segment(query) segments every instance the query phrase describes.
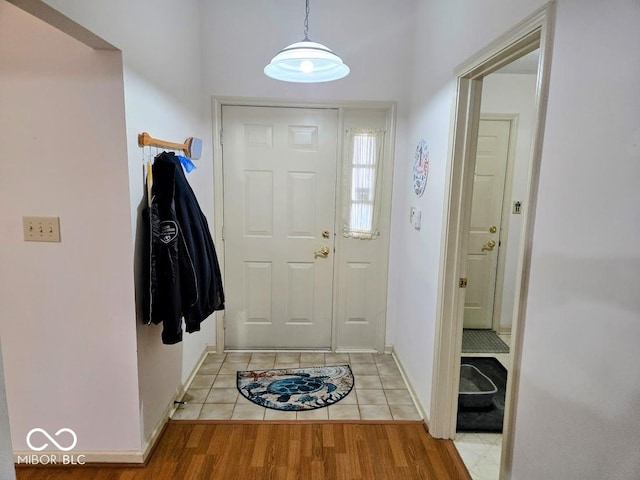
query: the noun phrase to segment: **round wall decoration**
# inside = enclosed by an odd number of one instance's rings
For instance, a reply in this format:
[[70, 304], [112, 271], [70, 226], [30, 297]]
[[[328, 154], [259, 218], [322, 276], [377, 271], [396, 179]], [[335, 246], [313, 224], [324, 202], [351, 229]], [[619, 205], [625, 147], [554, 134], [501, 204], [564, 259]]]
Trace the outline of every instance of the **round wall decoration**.
[[429, 154], [427, 145], [425, 140], [421, 139], [418, 143], [414, 156], [413, 175], [413, 185], [415, 194], [420, 198], [423, 194], [427, 183], [429, 164]]

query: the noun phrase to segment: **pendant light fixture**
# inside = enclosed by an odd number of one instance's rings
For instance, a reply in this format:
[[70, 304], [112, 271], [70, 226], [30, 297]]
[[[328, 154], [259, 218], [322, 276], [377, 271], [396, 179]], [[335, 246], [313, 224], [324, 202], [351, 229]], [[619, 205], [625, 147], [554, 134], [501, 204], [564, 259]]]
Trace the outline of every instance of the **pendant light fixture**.
[[305, 83], [327, 82], [342, 78], [348, 75], [350, 71], [349, 67], [330, 49], [322, 44], [310, 41], [308, 37], [309, 0], [306, 0], [306, 13], [304, 25], [304, 39], [286, 47], [279, 52], [264, 69], [264, 73], [268, 76], [275, 79], [288, 82]]

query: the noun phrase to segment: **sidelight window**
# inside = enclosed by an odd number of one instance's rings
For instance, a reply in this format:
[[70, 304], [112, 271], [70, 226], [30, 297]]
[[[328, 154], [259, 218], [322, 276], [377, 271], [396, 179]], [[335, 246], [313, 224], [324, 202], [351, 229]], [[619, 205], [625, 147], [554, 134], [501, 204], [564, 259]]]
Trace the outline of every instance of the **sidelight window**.
[[373, 239], [379, 236], [379, 221], [381, 202], [381, 175], [382, 167], [381, 160], [383, 152], [384, 138], [384, 130], [348, 129], [346, 133], [346, 157], [344, 162], [343, 189], [344, 212], [343, 235], [348, 238], [367, 239]]

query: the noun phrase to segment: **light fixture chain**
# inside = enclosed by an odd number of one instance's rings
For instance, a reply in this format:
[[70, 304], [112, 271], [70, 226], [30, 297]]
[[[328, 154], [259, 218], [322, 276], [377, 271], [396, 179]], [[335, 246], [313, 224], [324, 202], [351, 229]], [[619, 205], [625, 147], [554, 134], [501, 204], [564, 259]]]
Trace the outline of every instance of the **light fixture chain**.
[[308, 21], [310, 9], [309, 2], [309, 0], [306, 0], [306, 12], [304, 24], [304, 40], [309, 40], [308, 37]]

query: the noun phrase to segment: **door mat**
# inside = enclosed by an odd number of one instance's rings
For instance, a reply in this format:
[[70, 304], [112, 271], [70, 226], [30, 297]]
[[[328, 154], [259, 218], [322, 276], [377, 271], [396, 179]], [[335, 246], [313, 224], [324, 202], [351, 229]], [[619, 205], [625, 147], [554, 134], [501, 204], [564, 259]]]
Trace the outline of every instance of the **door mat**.
[[478, 369], [485, 375], [491, 379], [498, 389], [490, 405], [484, 408], [458, 407], [457, 420], [457, 432], [502, 432], [503, 425], [507, 371], [497, 359], [492, 357], [462, 357], [461, 363], [475, 366]]
[[354, 385], [354, 377], [349, 365], [331, 366], [247, 371], [237, 371], [237, 388], [242, 395], [254, 403], [271, 409], [291, 411], [310, 410], [325, 407], [337, 402], [349, 394]]
[[465, 353], [509, 353], [509, 346], [497, 335], [495, 331], [488, 329], [463, 329], [462, 352]]

